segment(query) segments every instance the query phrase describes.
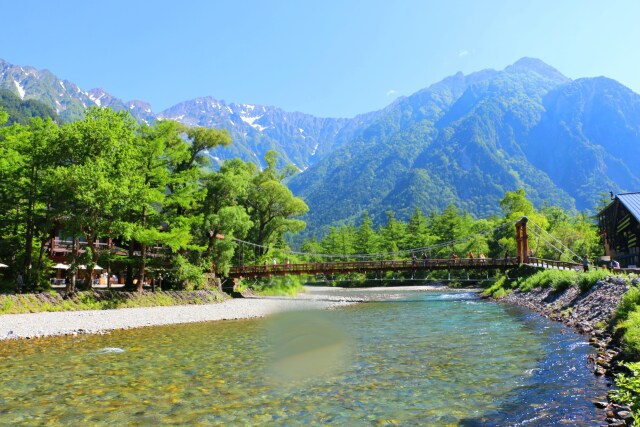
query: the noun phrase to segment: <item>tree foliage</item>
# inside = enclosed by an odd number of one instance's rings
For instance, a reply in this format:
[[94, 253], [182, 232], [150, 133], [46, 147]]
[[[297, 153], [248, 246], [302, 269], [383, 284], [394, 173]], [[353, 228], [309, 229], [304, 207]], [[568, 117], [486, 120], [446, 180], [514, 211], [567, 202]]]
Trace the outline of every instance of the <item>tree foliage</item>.
[[470, 253], [476, 256], [482, 254], [488, 257], [501, 258], [506, 254], [516, 256], [515, 222], [526, 216], [529, 220], [529, 247], [533, 255], [542, 258], [578, 261], [574, 254], [600, 255], [602, 251], [594, 220], [584, 212], [568, 211], [556, 206], [547, 206], [537, 211], [523, 189], [505, 193], [500, 203], [502, 215], [478, 219], [452, 205], [447, 206], [442, 212], [432, 212], [426, 216], [417, 208], [407, 222], [396, 219], [393, 211], [387, 212], [387, 223], [375, 229], [369, 214], [365, 212], [358, 225], [346, 225], [331, 228], [323, 238], [307, 240], [302, 247], [305, 252], [335, 254], [344, 259], [354, 259], [372, 255], [379, 257], [408, 258], [412, 255], [443, 258], [448, 258], [453, 254], [459, 257], [467, 257]]
[[[237, 160], [227, 161], [217, 172], [209, 168], [208, 150], [232, 143], [228, 133], [217, 129], [189, 128], [172, 121], [158, 121], [151, 125], [140, 125], [127, 113], [101, 108], [89, 108], [82, 120], [60, 125], [50, 119], [35, 118], [24, 124], [6, 124], [0, 128], [0, 260], [10, 265], [10, 276], [17, 277], [19, 273], [29, 286], [47, 285], [50, 241], [57, 236], [72, 243], [68, 259], [71, 263], [70, 272], [74, 283], [79, 265], [86, 264], [88, 273], [85, 285], [90, 286], [96, 264], [104, 264], [113, 272], [123, 273], [130, 288], [137, 280], [138, 288], [161, 271], [166, 271], [165, 278], [177, 286], [192, 289], [204, 286], [204, 273], [226, 275], [234, 259], [240, 258], [235, 238], [255, 238], [258, 243], [275, 247], [284, 245], [284, 234], [302, 230], [306, 224], [295, 217], [308, 211], [306, 204], [291, 193], [281, 181], [291, 174], [292, 168], [276, 169], [277, 155], [271, 151], [265, 160], [268, 167], [261, 171], [255, 165]], [[0, 126], [7, 121], [8, 114], [0, 112]]]

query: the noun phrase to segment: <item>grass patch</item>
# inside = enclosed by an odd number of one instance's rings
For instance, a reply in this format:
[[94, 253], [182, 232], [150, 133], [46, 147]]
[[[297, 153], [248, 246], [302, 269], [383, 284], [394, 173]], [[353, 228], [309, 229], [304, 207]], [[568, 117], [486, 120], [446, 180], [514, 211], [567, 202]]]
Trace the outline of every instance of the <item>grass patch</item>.
[[601, 281], [612, 274], [607, 270], [599, 269], [593, 269], [587, 272], [580, 272], [573, 270], [536, 270], [529, 268], [519, 268], [510, 270], [506, 273], [499, 276], [497, 280], [488, 286], [481, 295], [497, 298], [501, 298], [507, 295], [514, 289], [518, 289], [523, 292], [528, 292], [535, 288], [546, 288], [550, 287], [557, 291], [563, 291], [571, 287], [578, 287], [581, 292], [588, 292], [600, 279]]
[[294, 296], [303, 290], [303, 283], [300, 277], [292, 276], [288, 277], [275, 277], [265, 280], [261, 280], [257, 282], [242, 282], [240, 288], [242, 290], [250, 288], [258, 294], [265, 296]]
[[16, 314], [47, 311], [51, 312], [62, 311], [95, 310], [125, 308], [197, 304], [205, 304], [223, 301], [225, 296], [216, 291], [201, 291], [190, 292], [186, 291], [176, 292], [146, 292], [142, 293], [117, 291], [101, 292], [80, 292], [68, 298], [63, 298], [62, 294], [47, 292], [40, 294], [0, 295], [0, 314]]
[[506, 275], [501, 276], [487, 288], [482, 292], [482, 296], [492, 297], [498, 299], [503, 298], [511, 292], [512, 290], [513, 281], [509, 279]]
[[521, 281], [519, 285], [519, 289], [524, 292], [528, 292], [533, 289], [538, 287], [542, 288], [551, 287], [557, 291], [562, 291], [567, 289], [572, 286], [577, 286], [578, 274], [575, 270], [543, 270], [528, 277]]

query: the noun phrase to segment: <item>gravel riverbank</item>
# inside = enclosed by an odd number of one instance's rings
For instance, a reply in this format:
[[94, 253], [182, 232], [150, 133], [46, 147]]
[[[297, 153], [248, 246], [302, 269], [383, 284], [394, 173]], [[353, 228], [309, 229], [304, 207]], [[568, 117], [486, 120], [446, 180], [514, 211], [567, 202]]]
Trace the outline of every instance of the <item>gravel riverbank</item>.
[[0, 315], [0, 340], [89, 333], [103, 333], [110, 330], [162, 325], [223, 320], [257, 318], [284, 311], [314, 309], [328, 309], [352, 304], [361, 301], [357, 298], [331, 297], [309, 294], [302, 294], [295, 298], [278, 297], [262, 298], [257, 297], [227, 300], [219, 303], [199, 305], [129, 308], [106, 310], [66, 311]]

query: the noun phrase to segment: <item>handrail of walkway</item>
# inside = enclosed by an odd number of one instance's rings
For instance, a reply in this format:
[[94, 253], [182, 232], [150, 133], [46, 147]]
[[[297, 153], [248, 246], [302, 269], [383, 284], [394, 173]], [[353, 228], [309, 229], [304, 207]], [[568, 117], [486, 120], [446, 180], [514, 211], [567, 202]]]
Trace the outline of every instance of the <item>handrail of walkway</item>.
[[555, 260], [551, 260], [533, 257], [529, 257], [527, 264], [531, 266], [541, 267], [549, 269], [566, 269], [564, 270], [573, 269], [578, 269], [582, 268], [582, 265], [578, 263], [572, 262]]
[[273, 264], [234, 266], [229, 273], [229, 277], [243, 277], [275, 275], [286, 275], [321, 274], [362, 273], [376, 271], [414, 271], [444, 269], [470, 269], [495, 268], [518, 265], [518, 258], [508, 257], [506, 258], [465, 258], [449, 259], [383, 260], [363, 261], [317, 262], [294, 264]]

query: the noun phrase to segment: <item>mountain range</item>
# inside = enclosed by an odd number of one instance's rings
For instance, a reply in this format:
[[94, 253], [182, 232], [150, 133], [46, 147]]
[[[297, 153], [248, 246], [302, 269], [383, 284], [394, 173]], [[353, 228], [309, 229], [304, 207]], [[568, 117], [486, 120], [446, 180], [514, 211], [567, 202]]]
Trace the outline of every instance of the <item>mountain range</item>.
[[121, 101], [100, 88], [84, 91], [71, 82], [57, 79], [50, 71], [12, 65], [0, 59], [0, 87], [10, 90], [24, 99], [35, 99], [53, 108], [63, 121], [80, 118], [86, 106], [95, 105], [128, 110], [136, 119], [150, 123], [157, 118], [176, 120], [185, 124], [229, 129], [234, 142], [230, 147], [214, 150], [209, 154], [216, 162], [235, 157], [259, 163], [267, 150], [273, 149], [279, 152], [283, 162], [294, 164], [301, 171], [287, 185], [310, 205], [310, 211], [306, 219], [311, 233], [334, 223], [356, 220], [366, 211], [380, 223], [389, 209], [405, 219], [417, 206], [426, 212], [441, 209], [450, 203], [481, 217], [498, 212], [500, 198], [508, 191], [523, 187], [536, 205], [549, 204], [581, 209], [593, 207], [601, 191], [637, 191], [640, 187], [640, 96], [616, 81], [604, 77], [571, 79], [538, 59], [523, 58], [502, 70], [484, 70], [467, 75], [458, 73], [413, 94], [398, 99], [384, 109], [349, 118], [321, 118], [268, 106], [228, 103], [207, 96], [183, 102], [156, 114], [150, 105], [141, 101]]

